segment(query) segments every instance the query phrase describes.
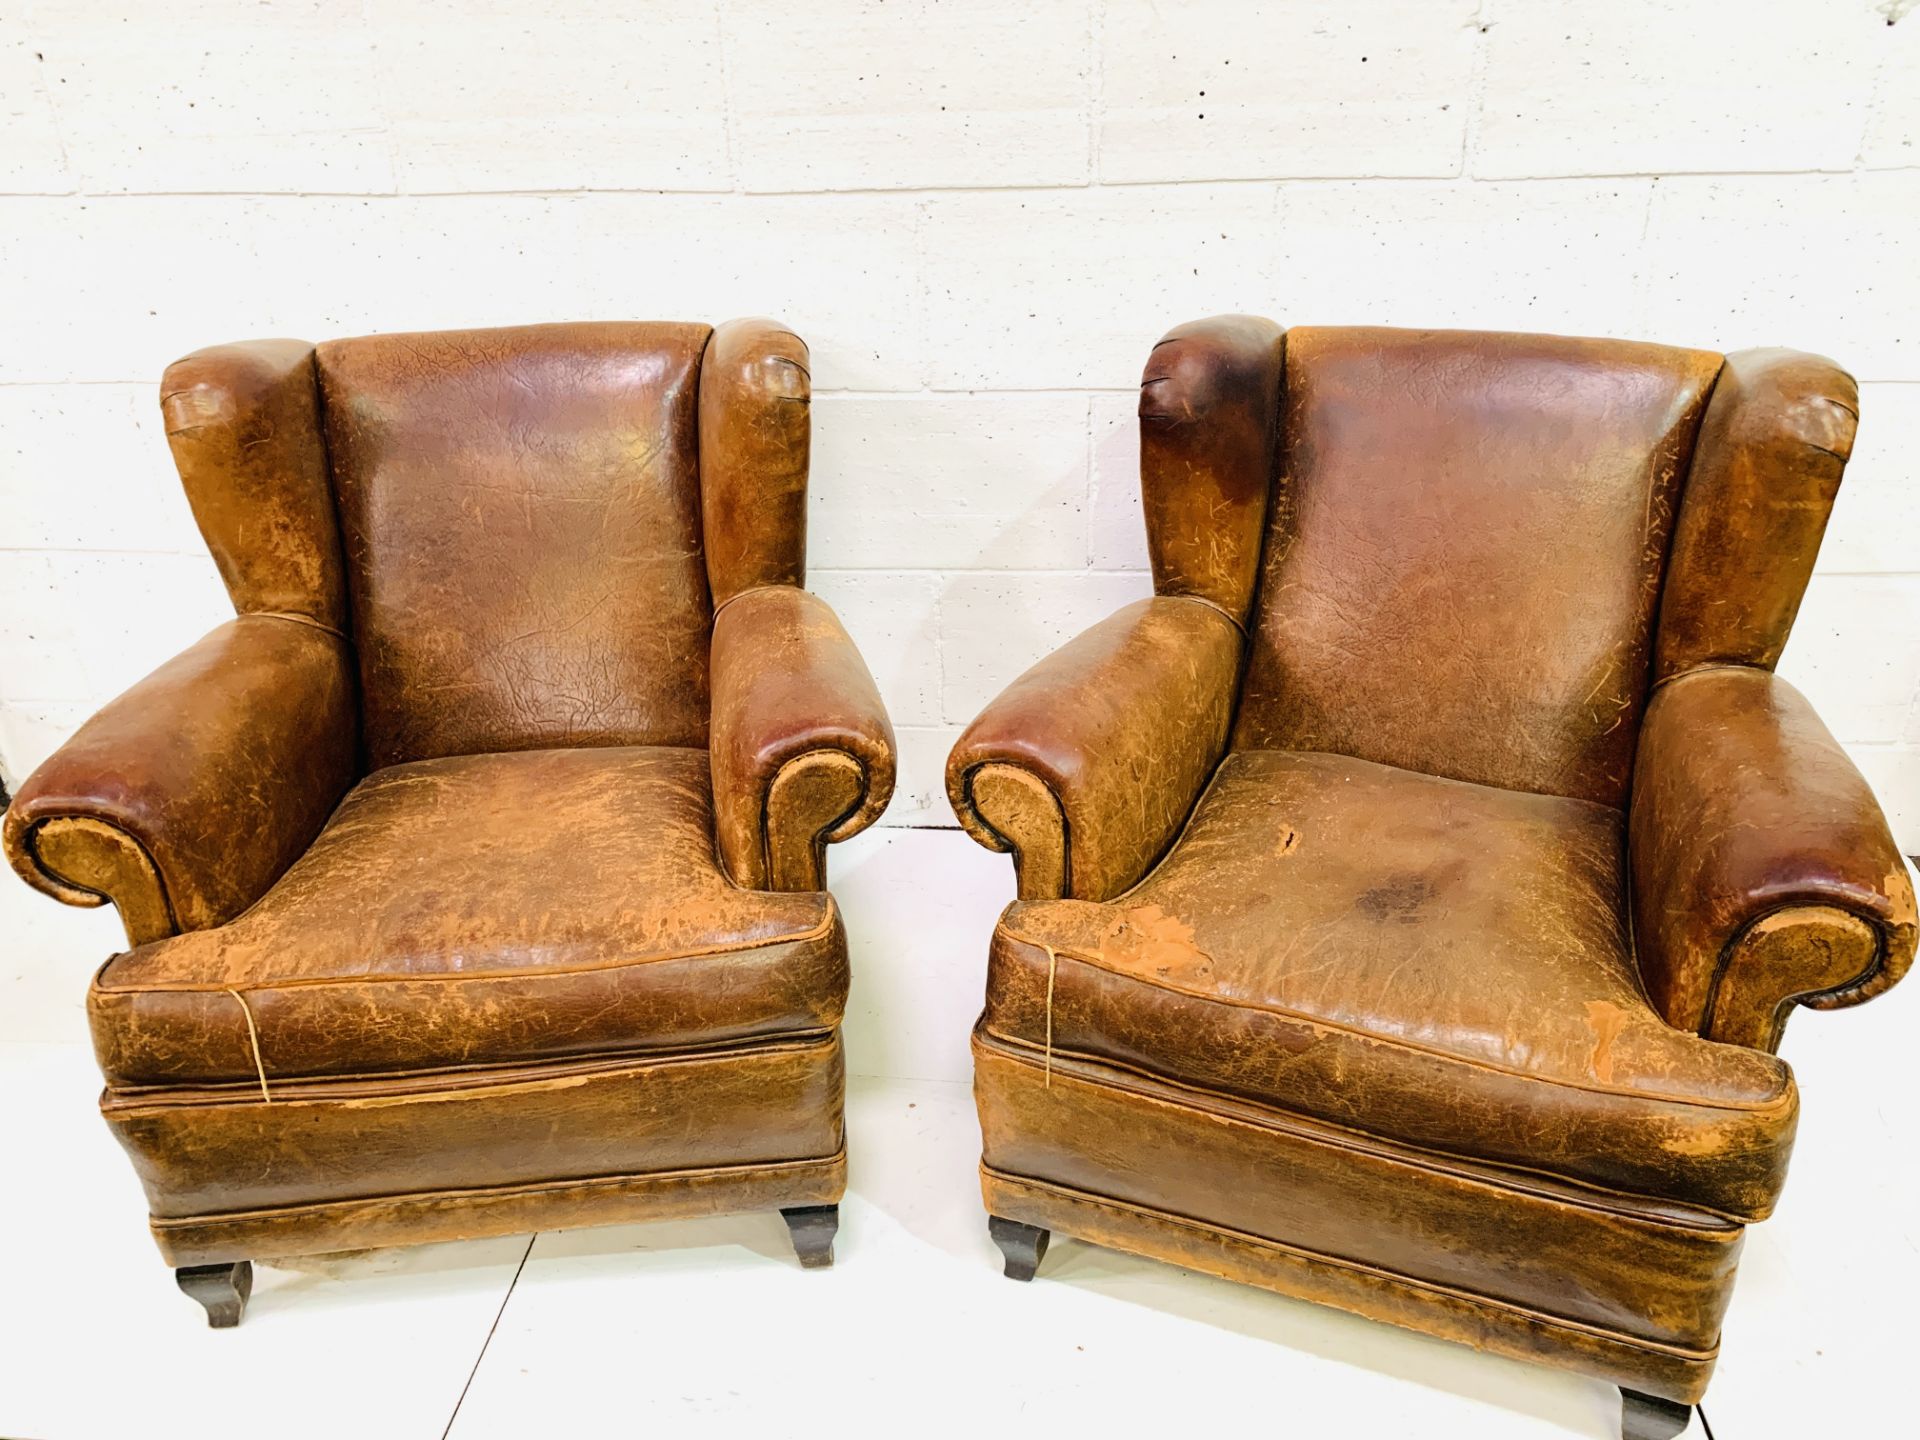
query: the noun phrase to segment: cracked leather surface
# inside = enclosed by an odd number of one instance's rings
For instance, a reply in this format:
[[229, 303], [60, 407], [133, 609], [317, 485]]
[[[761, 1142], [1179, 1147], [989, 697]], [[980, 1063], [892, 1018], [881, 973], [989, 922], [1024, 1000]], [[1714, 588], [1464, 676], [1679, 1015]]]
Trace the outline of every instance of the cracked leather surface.
[[[1128, 606], [1054, 653], [1013, 682], [964, 732], [947, 760], [947, 791], [964, 826], [990, 848], [1005, 849], [1032, 826], [997, 816], [976, 778], [983, 766], [1004, 766], [1029, 775], [1054, 797], [1057, 822], [1043, 821], [1039, 838], [1058, 855], [1041, 868], [1072, 897], [1099, 898], [1118, 893], [1139, 878], [1173, 839], [1225, 745], [1241, 648], [1239, 630], [1217, 607], [1197, 599], [1158, 597]], [[1028, 857], [1022, 856], [1022, 894], [1043, 893], [1029, 886]]]
[[1505, 1161], [1581, 1181], [1754, 1218], [1767, 1213], [1782, 1178], [1798, 1105], [1788, 1069], [1773, 1057], [1702, 1040], [1668, 1027], [1639, 992], [1626, 924], [1623, 817], [1607, 806], [1445, 780], [1334, 755], [1241, 751], [1224, 762], [1175, 850], [1143, 883], [1116, 901], [1016, 903], [995, 933], [984, 1027], [990, 1036], [1044, 1045], [1049, 952], [1058, 956], [1051, 1021], [1053, 1047], [1448, 1153]]
[[[748, 1208], [834, 1203], [846, 1185], [839, 1023], [847, 990], [846, 938], [824, 883], [821, 846], [872, 823], [890, 794], [894, 740], [869, 676], [828, 607], [810, 596], [738, 601], [720, 756], [708, 752], [712, 590], [802, 579], [809, 420], [802, 343], [776, 321], [722, 325], [607, 323], [214, 347], [169, 368], [162, 401], [181, 478], [240, 616], [110, 704], [24, 784], [5, 820], [7, 857], [31, 883], [72, 904], [117, 903], [134, 948], [106, 964], [90, 993], [90, 1023], [109, 1086], [102, 1107], [146, 1185], [162, 1252], [181, 1265]], [[714, 778], [764, 841], [766, 870], [741, 889], [720, 868]]]
[[775, 894], [734, 888], [714, 864], [706, 753], [691, 749], [609, 747], [442, 758], [379, 770], [351, 793], [314, 844], [257, 906], [231, 924], [138, 948], [112, 960], [97, 977], [88, 1001], [101, 1066], [112, 1084], [244, 1081], [255, 1074], [245, 1015], [228, 989], [242, 993], [260, 1033], [261, 1059], [269, 1079], [514, 1062], [711, 1044], [831, 1028], [839, 1022], [848, 983], [845, 931], [826, 893]]
[[[1178, 328], [1149, 359], [1141, 402], [1142, 498], [1159, 599], [1204, 597], [1247, 624], [1247, 664], [1224, 747], [1196, 739], [1223, 685], [1216, 673], [1182, 682], [1171, 644], [1103, 668], [1074, 659], [1134, 622], [1118, 616], [1037, 665], [968, 728], [948, 770], [955, 811], [982, 844], [1017, 851], [1021, 897], [996, 926], [976, 1057], [990, 1211], [1691, 1403], [1711, 1376], [1742, 1224], [1770, 1212], [1783, 1181], [1798, 1108], [1791, 1072], [1771, 1054], [1790, 1007], [1856, 1004], [1894, 983], [1915, 953], [1913, 894], [1870, 790], [1800, 697], [1771, 676], [1809, 575], [1858, 417], [1853, 382], [1831, 362], [1785, 350], [1715, 354], [1626, 342], [1464, 332], [1276, 328], [1240, 316]], [[1086, 886], [1075, 863], [1084, 839], [1124, 859]], [[1258, 587], [1239, 604], [1254, 516], [1265, 528]], [[1051, 789], [1041, 766], [1059, 754], [1075, 763], [1076, 793]]]
[[705, 744], [709, 607], [701, 529], [696, 408], [700, 359], [710, 332], [701, 325], [540, 325], [513, 330], [382, 336], [323, 344], [317, 353], [359, 657], [367, 747], [373, 766], [459, 753], [578, 744]]
[[1295, 329], [1288, 333], [1283, 459], [1235, 747], [1328, 750], [1449, 777], [1619, 805], [1624, 804], [1674, 503], [1720, 357], [1706, 352], [1607, 341], [1375, 329]]
[[[1727, 1032], [1770, 1049], [1778, 1043], [1788, 1000], [1822, 1009], [1858, 1003], [1892, 986], [1910, 966], [1915, 950], [1915, 901], [1907, 870], [1871, 789], [1807, 702], [1790, 684], [1761, 669], [1726, 667], [1694, 670], [1657, 690], [1643, 726], [1632, 813], [1634, 905], [1641, 971], [1656, 1007], [1677, 1027]], [[1728, 970], [1742, 943], [1788, 909], [1822, 909], [1865, 930], [1869, 944], [1862, 948], [1821, 946], [1838, 968], [1781, 966], [1770, 984], [1766, 975], [1738, 975], [1738, 992], [1727, 988]]]

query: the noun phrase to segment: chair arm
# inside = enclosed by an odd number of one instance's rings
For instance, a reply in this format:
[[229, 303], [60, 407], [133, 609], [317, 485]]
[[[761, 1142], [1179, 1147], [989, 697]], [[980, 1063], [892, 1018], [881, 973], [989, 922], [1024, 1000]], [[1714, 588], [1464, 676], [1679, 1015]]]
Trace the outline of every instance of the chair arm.
[[1694, 670], [1659, 687], [1643, 719], [1632, 795], [1629, 840], [1635, 935], [1643, 981], [1653, 1002], [1671, 1024], [1714, 1039], [1773, 1051], [1793, 1003], [1826, 1010], [1861, 1003], [1891, 986], [1908, 969], [1915, 952], [1915, 899], [1905, 866], [1872, 791], [1802, 695], [1772, 673], [1744, 666]]
[[4, 818], [6, 857], [29, 884], [72, 905], [116, 904], [134, 945], [227, 922], [253, 903], [307, 847], [356, 776], [358, 740], [351, 653], [344, 639], [317, 624], [281, 616], [249, 615], [227, 622], [103, 708], [24, 782]]
[[964, 828], [988, 849], [1014, 852], [1021, 898], [1110, 898], [1136, 883], [1171, 843], [1226, 749], [1241, 654], [1241, 631], [1218, 607], [1197, 598], [1158, 596], [1129, 606], [1085, 632], [1018, 678], [971, 723], [951, 753], [947, 767], [948, 795]]
[[722, 606], [715, 618], [712, 645], [711, 770], [718, 851], [733, 882], [750, 889], [792, 891], [825, 889], [824, 846], [856, 835], [879, 817], [892, 795], [896, 767], [894, 734], [874, 682], [853, 641], [826, 602], [807, 592], [782, 585], [744, 591]]

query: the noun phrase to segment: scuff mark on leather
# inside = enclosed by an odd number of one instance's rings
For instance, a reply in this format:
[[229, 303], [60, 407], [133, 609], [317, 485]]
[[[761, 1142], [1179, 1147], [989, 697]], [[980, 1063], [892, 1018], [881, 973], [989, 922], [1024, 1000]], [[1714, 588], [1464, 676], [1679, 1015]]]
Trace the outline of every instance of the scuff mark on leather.
[[1601, 1000], [1590, 1000], [1585, 1003], [1587, 1024], [1595, 1033], [1595, 1045], [1589, 1062], [1592, 1073], [1602, 1083], [1611, 1083], [1613, 1074], [1613, 1047], [1626, 1021], [1626, 1012], [1612, 1003]]
[[1197, 977], [1211, 973], [1212, 957], [1195, 943], [1193, 927], [1154, 904], [1127, 908], [1109, 927], [1099, 945], [1101, 956], [1119, 959], [1152, 969], [1155, 974], [1165, 978], [1178, 970]]

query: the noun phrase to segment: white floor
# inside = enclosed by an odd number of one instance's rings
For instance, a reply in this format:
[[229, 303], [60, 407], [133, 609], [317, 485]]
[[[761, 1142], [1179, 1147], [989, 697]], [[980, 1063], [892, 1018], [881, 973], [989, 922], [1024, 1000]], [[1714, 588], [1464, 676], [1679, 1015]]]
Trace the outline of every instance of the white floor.
[[[93, 1110], [98, 1078], [81, 1044], [0, 1044], [0, 1229], [10, 1244], [0, 1284], [0, 1436], [45, 1440], [190, 1436], [208, 1440], [656, 1435], [851, 1436], [906, 1433], [1229, 1434], [1613, 1437], [1618, 1434], [1614, 1392], [1576, 1377], [1498, 1359], [1062, 1239], [1031, 1286], [1002, 1280], [985, 1228], [974, 1171], [979, 1139], [966, 1086], [953, 1081], [855, 1078], [849, 1091], [853, 1173], [834, 1270], [801, 1272], [773, 1215], [550, 1234], [257, 1269], [255, 1297], [239, 1330], [214, 1333], [175, 1287], [146, 1234], [140, 1187]], [[1919, 981], [1858, 1012], [1796, 1017], [1786, 1050], [1801, 1074], [1805, 1107], [1793, 1178], [1779, 1216], [1752, 1232], [1706, 1416], [1719, 1440], [1907, 1433], [1913, 1347], [1907, 1301], [1920, 1283], [1920, 1077], [1909, 1040], [1920, 1017]], [[0, 877], [0, 980], [49, 987], [43, 945], [68, 952], [66, 980], [77, 997], [103, 930]], [[894, 852], [921, 842], [895, 839], [876, 849], [873, 876], [846, 875], [848, 913]], [[897, 949], [866, 966], [918, 964]]]

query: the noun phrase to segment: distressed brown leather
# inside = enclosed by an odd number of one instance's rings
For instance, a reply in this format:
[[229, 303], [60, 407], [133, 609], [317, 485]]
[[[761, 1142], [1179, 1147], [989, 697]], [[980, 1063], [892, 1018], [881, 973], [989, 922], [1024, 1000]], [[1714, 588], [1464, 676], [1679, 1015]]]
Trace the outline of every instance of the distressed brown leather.
[[1252, 602], [1268, 510], [1283, 362], [1283, 331], [1270, 320], [1244, 316], [1222, 316], [1174, 328], [1150, 353], [1140, 392], [1141, 489], [1156, 593], [1207, 599], [1244, 627]]
[[[117, 903], [135, 943], [222, 924], [244, 911], [310, 844], [355, 775], [357, 727], [349, 645], [336, 633], [286, 616], [243, 615], [225, 624], [106, 706], [24, 782], [4, 818], [7, 857], [30, 884], [72, 904]], [[62, 861], [49, 853], [63, 826], [76, 820], [125, 837], [125, 847]]]
[[345, 547], [370, 759], [374, 766], [475, 751], [580, 744], [704, 745], [707, 703], [705, 643], [712, 619], [702, 554], [697, 425], [698, 375], [707, 326], [541, 325], [516, 330], [381, 336], [322, 344], [317, 355]]
[[844, 929], [825, 891], [779, 894], [735, 888], [714, 864], [707, 754], [690, 748], [606, 747], [449, 757], [380, 769], [356, 786], [312, 846], [256, 906], [232, 923], [137, 948], [108, 962], [92, 985], [88, 1003], [101, 1067], [112, 1085], [245, 1082], [257, 1074], [247, 1019], [259, 1030], [260, 1064], [269, 1081], [498, 1064], [719, 1044], [786, 1033], [827, 1033], [840, 1021], [848, 980]]
[[847, 633], [826, 603], [802, 590], [778, 584], [741, 593], [724, 605], [715, 620], [713, 642], [712, 780], [719, 848], [726, 869], [739, 883], [757, 888], [814, 890], [824, 885], [824, 844], [866, 828], [884, 809], [894, 785], [894, 735], [872, 677]]
[[1720, 358], [1707, 352], [1605, 341], [1446, 332], [1300, 328], [1287, 335], [1284, 483], [1278, 488], [1236, 747], [1335, 751], [1430, 773], [1618, 805], [1624, 802], [1674, 501]]
[[[1860, 403], [1853, 377], [1825, 358], [1783, 349], [1760, 349], [1727, 355], [1703, 423], [1675, 529], [1661, 609], [1655, 668], [1656, 682], [1707, 664], [1740, 664], [1772, 669], [1781, 656], [1813, 566], [1857, 428]], [[1752, 563], [1757, 553], [1770, 557], [1765, 566]]]
[[999, 1042], [1045, 1046], [1051, 969], [1053, 1054], [1079, 1055], [1442, 1153], [1521, 1166], [1585, 1184], [1755, 1219], [1768, 1214], [1784, 1174], [1798, 1105], [1789, 1070], [1773, 1056], [1711, 1043], [1668, 1026], [1641, 995], [1626, 925], [1622, 815], [1606, 806], [1436, 778], [1338, 755], [1258, 751], [1228, 757], [1169, 857], [1120, 901], [1020, 901], [1003, 916], [993, 941], [983, 1033]]
[[[1852, 436], [1853, 386], [1830, 362], [1779, 350], [1722, 356], [1637, 343], [1465, 332], [1273, 328], [1232, 317], [1175, 330], [1150, 361], [1141, 402], [1143, 497], [1159, 598], [1121, 613], [1031, 669], [967, 728], [948, 766], [954, 806], [971, 834], [1021, 862], [1020, 898], [996, 925], [975, 1052], [991, 1211], [1688, 1402], [1710, 1377], [1742, 1227], [1770, 1214], [1782, 1187], [1798, 1114], [1793, 1074], [1772, 1052], [1789, 1006], [1854, 1004], [1894, 983], [1915, 953], [1914, 896], [1871, 792], [1802, 700], [1767, 672], [1786, 639]], [[1194, 634], [1143, 644], [1134, 632], [1176, 592], [1234, 638], [1225, 663]], [[1236, 614], [1252, 516], [1261, 516], [1259, 588]], [[1118, 862], [1083, 878], [1082, 837]]]
[[[830, 608], [802, 591], [808, 422], [803, 344], [773, 321], [722, 325], [607, 323], [215, 347], [170, 368], [163, 392], [171, 448], [239, 616], [108, 706], [24, 783], [4, 821], [7, 857], [30, 882], [73, 904], [117, 903], [134, 947], [106, 962], [88, 996], [108, 1118], [145, 1182], [162, 1250], [179, 1265], [748, 1207], [833, 1204], [845, 1184], [840, 1023], [848, 985], [846, 936], [825, 884], [823, 848], [877, 819], [892, 789], [893, 736], [870, 676]], [[711, 585], [736, 598], [716, 620]], [[724, 870], [738, 844], [759, 858]]]
[[162, 380], [162, 407], [169, 445], [198, 524], [239, 612], [301, 615], [339, 633], [347, 629], [346, 589], [334, 499], [320, 427], [314, 347], [301, 340], [270, 340], [211, 347], [171, 364]]
[[1794, 1002], [1823, 1010], [1858, 1003], [1888, 988], [1909, 969], [1915, 949], [1915, 900], [1908, 873], [1877, 802], [1863, 778], [1798, 690], [1765, 670], [1728, 666], [1692, 670], [1660, 687], [1648, 708], [1640, 743], [1632, 810], [1633, 902], [1642, 976], [1654, 1003], [1672, 1025], [1773, 1050]]
[[810, 377], [807, 348], [800, 338], [772, 320], [739, 320], [718, 327], [708, 345], [700, 380], [699, 459], [708, 573], [714, 605], [721, 606], [744, 591], [761, 586], [803, 586], [805, 577], [807, 483], [810, 455]]
[[[1239, 630], [1216, 604], [1168, 595], [1132, 604], [1020, 676], [966, 731], [949, 756], [946, 785], [955, 810], [970, 833], [994, 850], [1016, 849], [1023, 897], [1052, 893], [1099, 899], [1125, 890], [1153, 863], [1176, 833], [1225, 745], [1241, 648]], [[1045, 819], [1024, 818], [1029, 809], [1045, 815], [1044, 800], [995, 808], [992, 781], [1002, 767], [1029, 777], [1052, 798], [1058, 833]], [[1036, 847], [1050, 847], [1055, 858], [1035, 867], [1026, 857]]]

